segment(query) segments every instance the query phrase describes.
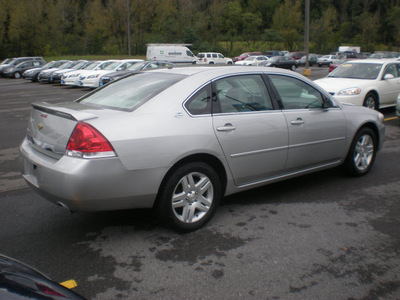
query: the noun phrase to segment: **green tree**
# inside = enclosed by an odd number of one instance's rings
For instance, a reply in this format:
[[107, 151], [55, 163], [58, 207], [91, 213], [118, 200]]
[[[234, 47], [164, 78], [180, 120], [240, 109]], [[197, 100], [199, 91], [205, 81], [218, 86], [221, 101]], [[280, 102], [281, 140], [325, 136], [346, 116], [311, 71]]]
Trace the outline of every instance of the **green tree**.
[[241, 7], [239, 1], [233, 1], [228, 3], [224, 11], [223, 15], [223, 19], [224, 31], [226, 32], [226, 36], [229, 41], [229, 52], [232, 52], [233, 48], [233, 42], [238, 39], [238, 35], [242, 25], [242, 14], [243, 12]]
[[276, 30], [283, 39], [286, 46], [289, 51], [293, 51], [295, 44], [299, 39], [300, 35], [300, 31], [303, 27], [304, 22], [302, 19], [301, 4], [299, 0], [296, 0], [294, 3], [290, 0], [286, 0], [281, 6], [277, 8], [273, 16], [273, 22], [272, 29]]
[[329, 6], [323, 13], [321, 17], [311, 23], [310, 28], [310, 41], [314, 42], [315, 48], [316, 53], [325, 53], [330, 52], [335, 45], [334, 45], [336, 41], [334, 39], [337, 21], [337, 12], [334, 6]]

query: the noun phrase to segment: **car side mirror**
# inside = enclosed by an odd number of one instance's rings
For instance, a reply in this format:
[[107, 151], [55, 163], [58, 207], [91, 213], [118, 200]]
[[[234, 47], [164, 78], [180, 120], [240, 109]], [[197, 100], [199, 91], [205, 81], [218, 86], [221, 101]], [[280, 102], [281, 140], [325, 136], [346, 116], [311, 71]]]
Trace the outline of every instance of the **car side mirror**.
[[384, 80], [391, 79], [395, 78], [396, 77], [392, 74], [385, 74], [383, 78]]

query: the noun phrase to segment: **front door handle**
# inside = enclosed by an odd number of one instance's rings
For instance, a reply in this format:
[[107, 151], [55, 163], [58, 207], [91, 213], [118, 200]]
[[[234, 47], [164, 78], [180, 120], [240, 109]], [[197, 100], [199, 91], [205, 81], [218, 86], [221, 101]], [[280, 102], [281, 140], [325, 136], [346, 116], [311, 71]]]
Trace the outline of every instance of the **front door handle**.
[[228, 124], [223, 125], [225, 126], [217, 127], [217, 131], [231, 131], [236, 130], [236, 126], [235, 128], [231, 123], [226, 123]]
[[295, 120], [291, 121], [291, 124], [294, 125], [301, 125], [305, 124], [305, 122], [302, 118], [298, 118]]

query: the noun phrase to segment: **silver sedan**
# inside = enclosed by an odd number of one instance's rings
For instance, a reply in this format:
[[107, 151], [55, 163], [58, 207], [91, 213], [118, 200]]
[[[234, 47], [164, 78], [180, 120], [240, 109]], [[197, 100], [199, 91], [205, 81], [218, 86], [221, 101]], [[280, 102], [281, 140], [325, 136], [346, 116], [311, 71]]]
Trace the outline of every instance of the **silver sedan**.
[[26, 135], [20, 149], [23, 159], [22, 174], [29, 185], [48, 200], [73, 211], [92, 211], [140, 208], [154, 208], [164, 222], [181, 231], [196, 230], [208, 222], [214, 213], [222, 197], [277, 181], [341, 165], [351, 175], [364, 175], [372, 168], [378, 150], [383, 146], [384, 130], [383, 115], [376, 111], [362, 107], [340, 104], [328, 93], [302, 75], [281, 69], [258, 67], [192, 67], [143, 72], [118, 80], [75, 101], [58, 104], [34, 103]]

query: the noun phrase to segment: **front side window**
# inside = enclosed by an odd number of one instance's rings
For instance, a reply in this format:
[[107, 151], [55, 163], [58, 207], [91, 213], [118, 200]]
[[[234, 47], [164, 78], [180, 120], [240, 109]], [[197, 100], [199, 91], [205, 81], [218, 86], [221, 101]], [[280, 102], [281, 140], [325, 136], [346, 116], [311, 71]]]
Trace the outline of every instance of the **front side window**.
[[244, 112], [269, 110], [273, 109], [271, 100], [261, 75], [244, 75], [240, 76], [234, 76], [222, 79], [215, 82], [215, 87], [217, 94], [221, 113]]
[[294, 78], [285, 76], [277, 75], [270, 75], [269, 77], [271, 80], [279, 95], [284, 109], [302, 109], [323, 108], [324, 104], [323, 97], [321, 93], [313, 87], [302, 81]]
[[395, 78], [399, 77], [399, 64], [391, 64], [387, 66], [384, 73], [384, 76], [388, 74], [394, 75], [392, 76]]

